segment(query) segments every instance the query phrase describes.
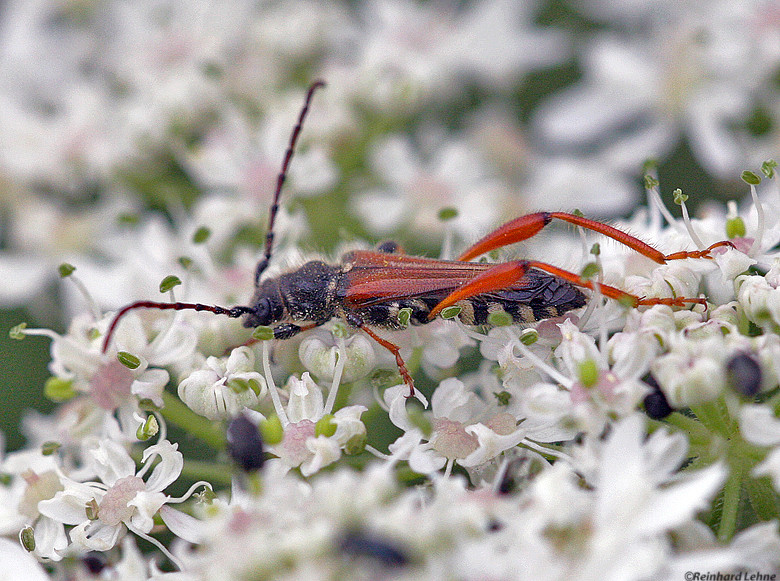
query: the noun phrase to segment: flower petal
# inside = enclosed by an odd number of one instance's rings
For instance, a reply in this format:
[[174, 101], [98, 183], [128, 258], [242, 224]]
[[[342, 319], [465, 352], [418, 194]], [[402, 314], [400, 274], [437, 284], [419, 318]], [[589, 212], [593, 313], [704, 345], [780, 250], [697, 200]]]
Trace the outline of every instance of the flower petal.
[[160, 456], [160, 461], [154, 468], [146, 483], [146, 489], [150, 492], [158, 492], [163, 490], [177, 479], [181, 473], [183, 466], [183, 455], [178, 450], [178, 444], [174, 444], [167, 440], [162, 440], [158, 444], [151, 446], [145, 450], [142, 459], [144, 465], [155, 455]]

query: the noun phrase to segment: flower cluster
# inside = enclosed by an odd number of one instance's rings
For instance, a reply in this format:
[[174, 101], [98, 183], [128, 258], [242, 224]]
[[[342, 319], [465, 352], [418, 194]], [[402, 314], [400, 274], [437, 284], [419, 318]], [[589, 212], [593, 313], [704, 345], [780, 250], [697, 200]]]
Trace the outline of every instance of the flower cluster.
[[[122, 319], [104, 353], [104, 339], [114, 312], [76, 318], [67, 334], [19, 327], [17, 334], [44, 334], [52, 337], [52, 374], [46, 393], [65, 402], [53, 421], [38, 420], [36, 446], [6, 455], [6, 531], [18, 531], [28, 552], [49, 563], [124, 547], [121, 562], [143, 560], [127, 534], [153, 542], [186, 579], [236, 578], [251, 573], [270, 578], [340, 575], [382, 570], [388, 575], [439, 578], [459, 572], [478, 577], [488, 563], [495, 578], [534, 578], [555, 563], [554, 577], [596, 578], [608, 571], [617, 578], [665, 577], [715, 559], [723, 570], [780, 567], [780, 540], [774, 508], [780, 486], [780, 421], [776, 413], [780, 374], [780, 301], [776, 299], [780, 194], [772, 162], [762, 168], [771, 181], [759, 191], [753, 184], [749, 205], [700, 220], [675, 220], [652, 231], [653, 218], [643, 208], [630, 223], [631, 230], [669, 251], [667, 264], [659, 265], [618, 244], [599, 244], [589, 306], [525, 329], [495, 320], [492, 329], [469, 328], [453, 318], [395, 333], [410, 368], [436, 385], [412, 400], [387, 349], [337, 320], [288, 341], [271, 342], [259, 327], [255, 340], [214, 355], [240, 333], [229, 320], [187, 311], [134, 310]], [[179, 497], [165, 491], [175, 483], [193, 482], [182, 474], [183, 455], [165, 434], [171, 422], [220, 451], [225, 445], [218, 424], [244, 417], [243, 444], [232, 440], [228, 449], [237, 461], [231, 493], [218, 493], [231, 471], [226, 463], [221, 479], [207, 471]], [[688, 235], [701, 250], [725, 238], [736, 220], [739, 235], [697, 257], [673, 256]], [[600, 284], [633, 292], [649, 305], [635, 308], [602, 297]], [[182, 541], [166, 547], [154, 535], [156, 518]], [[712, 299], [705, 305], [673, 306], [675, 297], [699, 298], [701, 292]], [[694, 518], [717, 498], [722, 508], [706, 517], [715, 532]], [[568, 239], [572, 254], [596, 235]], [[398, 482], [404, 474], [429, 484], [409, 487]], [[244, 546], [227, 568], [220, 555]], [[652, 204], [656, 184], [647, 179]], [[183, 511], [170, 505], [190, 500]], [[739, 507], [744, 494], [752, 510]], [[178, 385], [178, 398], [164, 388]], [[152, 566], [148, 575], [166, 578]], [[746, 171], [747, 182], [761, 181]], [[341, 464], [332, 474], [322, 469]]]
[[[69, 322], [64, 332], [18, 325], [10, 331], [14, 340], [37, 335], [50, 339], [49, 377], [42, 391], [57, 409], [24, 419], [25, 446], [0, 457], [0, 570], [28, 578], [181, 581], [251, 579], [680, 579], [685, 571], [772, 572], [780, 569], [780, 192], [774, 161], [742, 174], [750, 193], [734, 176], [778, 153], [778, 17], [765, 2], [659, 3], [564, 2], [583, 28], [580, 32], [548, 2], [472, 0], [451, 5], [403, 0], [340, 3], [309, 0], [145, 3], [8, 0], [0, 26], [0, 265], [2, 306], [30, 303], [56, 286]], [[556, 230], [523, 242], [522, 256], [568, 270], [586, 294], [587, 305], [549, 318], [536, 302], [535, 325], [515, 325], [507, 312], [491, 312], [486, 326], [468, 326], [449, 314], [421, 326], [398, 315], [398, 330], [358, 329], [338, 318], [291, 335], [208, 313], [209, 305], [247, 305], [268, 232], [263, 229], [277, 181], [286, 184], [274, 218], [273, 256], [262, 282], [313, 260], [303, 249], [332, 249], [325, 262], [390, 235], [449, 260], [490, 229], [533, 208], [628, 216], [613, 225], [664, 253], [662, 262], [584, 228]], [[692, 220], [682, 191], [674, 192], [682, 218], [675, 218], [660, 196], [657, 165], [645, 165], [646, 205], [635, 209], [640, 161], [686, 149], [732, 201], [703, 203]], [[317, 77], [329, 84], [315, 95], [285, 180], [278, 175], [307, 83]], [[518, 103], [541, 76], [565, 87]], [[484, 258], [491, 263], [515, 260], [518, 248], [502, 248]], [[400, 358], [415, 380], [414, 398], [398, 364]], [[400, 346], [397, 357], [381, 340]]]

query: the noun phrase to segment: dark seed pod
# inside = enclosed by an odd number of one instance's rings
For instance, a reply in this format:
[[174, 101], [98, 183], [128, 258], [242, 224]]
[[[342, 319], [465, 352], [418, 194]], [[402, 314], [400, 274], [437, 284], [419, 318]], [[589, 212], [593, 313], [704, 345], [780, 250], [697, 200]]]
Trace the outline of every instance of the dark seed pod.
[[343, 538], [339, 546], [343, 552], [354, 557], [363, 557], [375, 560], [384, 566], [389, 568], [402, 567], [409, 563], [409, 558], [405, 552], [401, 548], [391, 541], [360, 531], [353, 531], [347, 533]]
[[94, 552], [90, 552], [83, 556], [81, 560], [87, 572], [93, 575], [97, 575], [103, 572], [108, 565], [108, 562], [105, 554], [96, 551]]
[[762, 381], [762, 370], [760, 365], [753, 356], [747, 353], [740, 353], [730, 358], [726, 365], [726, 377], [728, 384], [733, 390], [739, 394], [750, 398], [754, 397], [759, 393]]
[[228, 454], [243, 471], [248, 472], [259, 470], [265, 461], [263, 442], [257, 425], [243, 414], [233, 419], [228, 425], [226, 433]]
[[667, 399], [654, 377], [649, 374], [642, 379], [652, 388], [651, 392], [645, 396], [643, 402], [646, 414], [652, 419], [660, 420], [671, 414], [674, 410], [669, 404]]

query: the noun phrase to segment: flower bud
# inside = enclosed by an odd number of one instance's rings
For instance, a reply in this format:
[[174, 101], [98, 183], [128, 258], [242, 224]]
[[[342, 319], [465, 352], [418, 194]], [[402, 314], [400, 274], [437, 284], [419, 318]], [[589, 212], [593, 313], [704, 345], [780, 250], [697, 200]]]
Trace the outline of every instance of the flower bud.
[[724, 374], [721, 363], [707, 356], [704, 347], [701, 353], [693, 354], [671, 352], [656, 359], [651, 368], [652, 373], [661, 387], [670, 405], [675, 408], [688, 407], [714, 399], [722, 392], [725, 386]]
[[[299, 355], [301, 362], [307, 370], [318, 378], [329, 381], [333, 379], [340, 351], [336, 345], [326, 343], [320, 336], [313, 335], [304, 339], [299, 346]], [[342, 376], [342, 382], [349, 383], [365, 377], [372, 371], [376, 364], [376, 355], [373, 345], [369, 339], [360, 334], [356, 334], [345, 341], [345, 364]]]
[[334, 416], [331, 414], [326, 414], [315, 423], [315, 436], [319, 436], [332, 437], [336, 432], [337, 426], [334, 421]]
[[776, 288], [769, 283], [771, 270], [767, 277], [743, 275], [737, 278], [738, 290], [737, 299], [749, 320], [760, 326], [770, 323], [780, 324], [780, 289]]
[[555, 350], [555, 355], [561, 358], [563, 362], [572, 376], [579, 376], [581, 364], [585, 361], [592, 361], [595, 367], [596, 362], [600, 361], [601, 356], [593, 338], [583, 333], [571, 321], [567, 320], [559, 325], [563, 339], [561, 343]]
[[289, 400], [287, 410], [287, 414], [290, 422], [297, 423], [304, 419], [316, 421], [321, 416], [324, 406], [322, 391], [312, 378], [308, 372], [304, 372], [299, 380], [293, 376], [289, 378], [287, 385], [289, 392]]
[[228, 359], [212, 357], [208, 358], [204, 367], [194, 371], [179, 384], [178, 393], [183, 402], [195, 412], [209, 419], [216, 420], [234, 416], [244, 408], [256, 405], [267, 393], [267, 387], [264, 376], [254, 370], [254, 353], [247, 347], [240, 347], [233, 350]]

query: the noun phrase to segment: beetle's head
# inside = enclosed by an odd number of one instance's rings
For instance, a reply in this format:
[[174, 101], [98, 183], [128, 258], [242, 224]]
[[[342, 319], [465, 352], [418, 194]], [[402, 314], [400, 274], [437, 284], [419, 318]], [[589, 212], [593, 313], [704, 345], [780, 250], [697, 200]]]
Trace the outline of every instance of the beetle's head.
[[285, 316], [285, 309], [281, 298], [277, 279], [268, 279], [259, 286], [256, 289], [250, 305], [251, 311], [245, 315], [243, 325], [248, 328], [262, 326], [270, 326], [282, 320]]

